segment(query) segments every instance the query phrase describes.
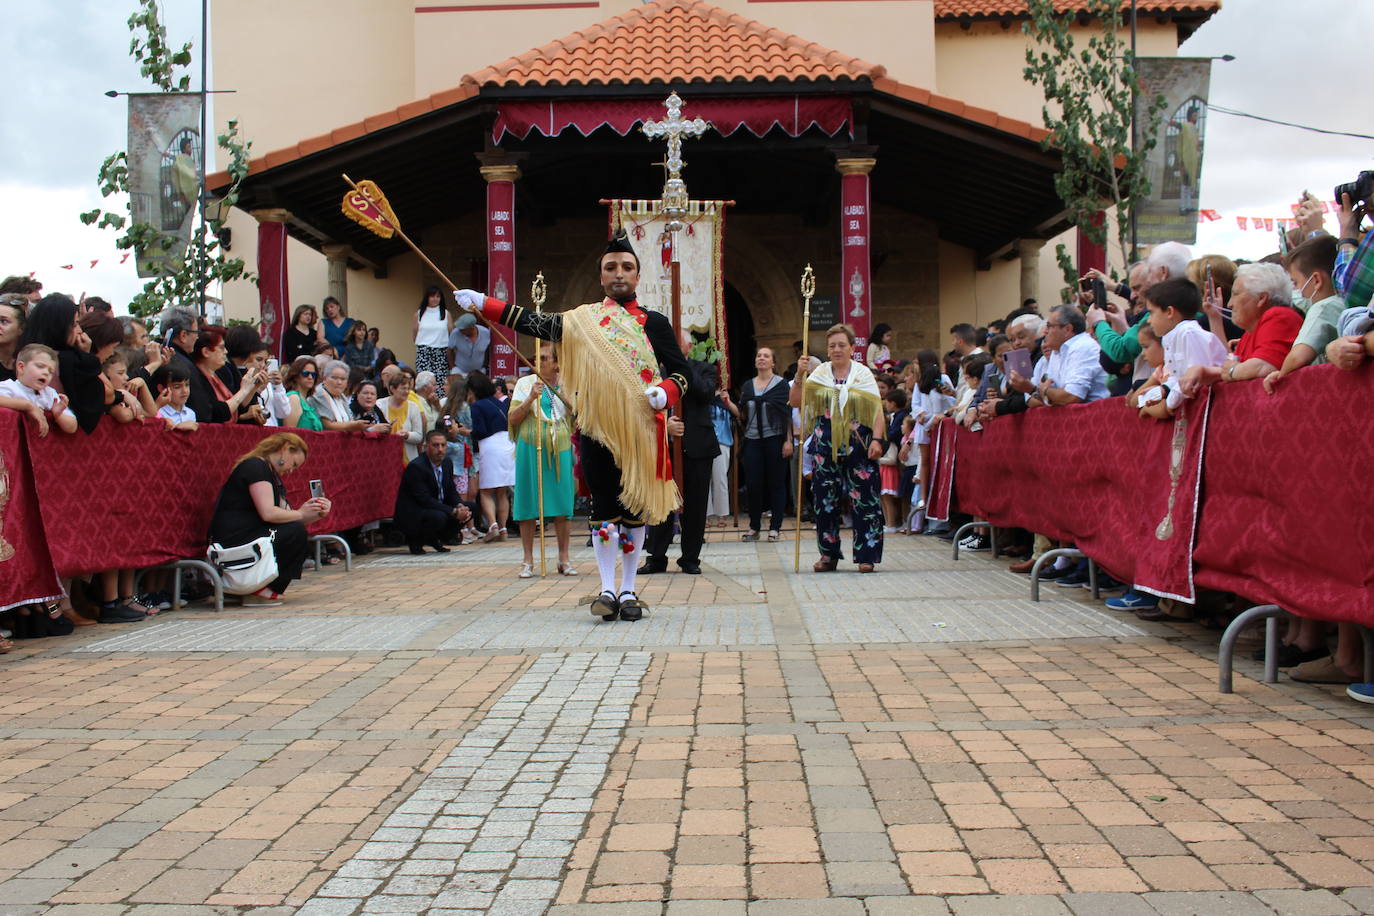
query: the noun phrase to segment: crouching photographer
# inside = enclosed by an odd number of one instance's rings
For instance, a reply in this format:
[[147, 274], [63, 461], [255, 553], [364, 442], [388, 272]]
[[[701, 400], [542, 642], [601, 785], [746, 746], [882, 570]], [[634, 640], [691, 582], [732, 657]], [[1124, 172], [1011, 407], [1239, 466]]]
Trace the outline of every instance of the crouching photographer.
[[[294, 433], [278, 433], [264, 438], [249, 452], [240, 458], [220, 492], [211, 521], [210, 534], [212, 559], [233, 554], [233, 549], [259, 543], [262, 570], [275, 567], [275, 576], [262, 587], [244, 596], [244, 606], [274, 606], [281, 603], [284, 592], [292, 580], [300, 577], [308, 547], [307, 526], [329, 514], [331, 507], [330, 500], [313, 496], [295, 510], [288, 503], [282, 477], [296, 471], [307, 459], [308, 448], [304, 440]], [[217, 559], [217, 564], [228, 570], [229, 562]]]

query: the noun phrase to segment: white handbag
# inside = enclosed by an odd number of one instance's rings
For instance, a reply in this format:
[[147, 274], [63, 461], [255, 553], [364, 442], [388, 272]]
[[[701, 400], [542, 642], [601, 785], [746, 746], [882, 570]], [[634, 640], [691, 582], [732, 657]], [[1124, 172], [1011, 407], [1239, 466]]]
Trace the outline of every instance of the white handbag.
[[275, 532], [246, 544], [227, 548], [213, 543], [207, 551], [207, 560], [220, 571], [224, 591], [229, 594], [246, 595], [258, 591], [278, 577], [279, 573], [273, 544]]

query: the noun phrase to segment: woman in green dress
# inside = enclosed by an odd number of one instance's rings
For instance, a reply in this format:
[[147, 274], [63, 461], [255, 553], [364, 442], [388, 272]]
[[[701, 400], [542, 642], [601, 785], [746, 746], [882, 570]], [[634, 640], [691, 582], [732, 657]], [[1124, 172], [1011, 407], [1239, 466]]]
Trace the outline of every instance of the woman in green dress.
[[[519, 576], [525, 578], [533, 577], [535, 521], [540, 517], [539, 478], [543, 478], [543, 518], [553, 518], [557, 542], [559, 575], [577, 576], [570, 559], [570, 518], [572, 514], [575, 488], [571, 439], [571, 424], [566, 405], [552, 392], [559, 387], [559, 368], [555, 348], [541, 346], [539, 358], [540, 372], [522, 377], [511, 392], [508, 416], [508, 429], [516, 445], [513, 517], [520, 525], [524, 559]], [[543, 454], [540, 463], [539, 444], [541, 438]]]

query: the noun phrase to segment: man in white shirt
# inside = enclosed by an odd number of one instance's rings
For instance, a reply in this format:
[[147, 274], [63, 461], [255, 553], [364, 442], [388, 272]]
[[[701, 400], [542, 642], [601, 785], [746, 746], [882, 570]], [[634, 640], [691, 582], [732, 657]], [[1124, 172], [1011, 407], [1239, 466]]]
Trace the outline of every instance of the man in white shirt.
[[1029, 407], [1052, 406], [1089, 402], [1109, 396], [1105, 374], [1100, 365], [1100, 347], [1095, 339], [1086, 333], [1086, 323], [1082, 312], [1074, 306], [1060, 305], [1053, 309], [1044, 326], [1045, 332], [1043, 350], [1049, 354], [1041, 359], [1034, 370], [1036, 393], [1029, 401]]

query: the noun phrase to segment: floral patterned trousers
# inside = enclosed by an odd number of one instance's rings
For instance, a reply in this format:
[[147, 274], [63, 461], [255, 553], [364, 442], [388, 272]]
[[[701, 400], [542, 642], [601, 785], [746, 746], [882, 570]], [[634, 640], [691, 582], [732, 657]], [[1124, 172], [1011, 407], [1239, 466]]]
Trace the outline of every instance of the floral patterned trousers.
[[830, 421], [822, 419], [817, 424], [812, 437], [813, 468], [811, 486], [816, 522], [818, 547], [821, 555], [841, 560], [840, 525], [847, 501], [852, 515], [854, 563], [881, 563], [883, 543], [883, 517], [880, 496], [880, 476], [877, 462], [868, 458], [865, 444], [871, 437], [865, 426], [852, 430], [850, 448], [836, 461], [831, 455]]

